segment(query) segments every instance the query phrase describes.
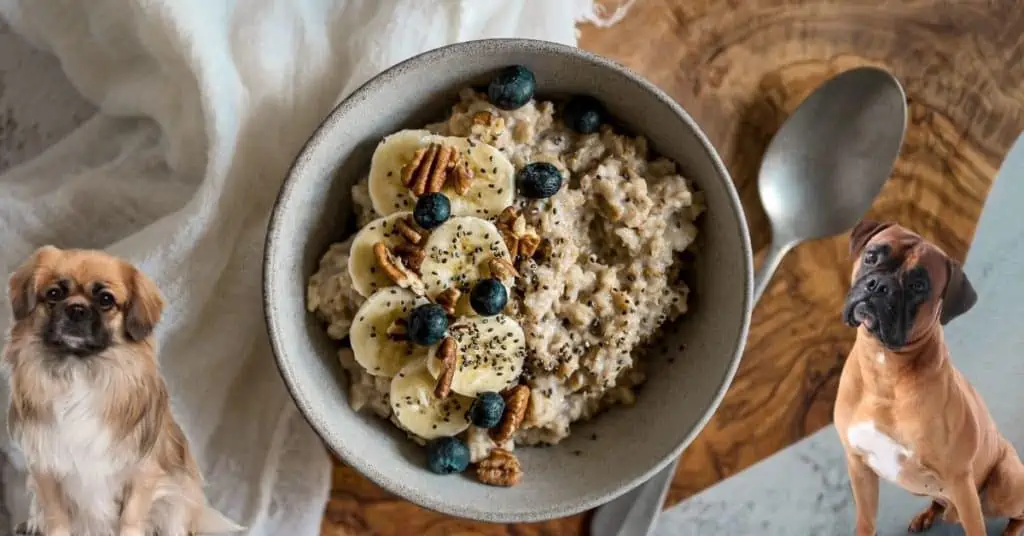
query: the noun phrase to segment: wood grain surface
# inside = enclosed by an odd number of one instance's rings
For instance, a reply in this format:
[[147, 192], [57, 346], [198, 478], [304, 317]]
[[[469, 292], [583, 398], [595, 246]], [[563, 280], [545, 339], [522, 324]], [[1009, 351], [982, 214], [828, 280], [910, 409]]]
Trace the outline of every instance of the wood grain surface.
[[[871, 210], [872, 217], [897, 220], [935, 241], [957, 259], [964, 258], [991, 182], [1006, 151], [1024, 126], [1024, 3], [1014, 1], [852, 0], [638, 0], [621, 23], [606, 29], [584, 27], [580, 46], [628, 65], [670, 93], [700, 122], [724, 158], [744, 201], [755, 250], [762, 251], [771, 233], [758, 200], [756, 174], [765, 145], [784, 119], [813, 88], [835, 73], [864, 63], [882, 66], [898, 76], [908, 93], [910, 120], [904, 146], [895, 171]], [[667, 502], [672, 505], [733, 474], [829, 424], [839, 372], [854, 335], [838, 321], [842, 298], [849, 282], [846, 236], [802, 244], [786, 257], [755, 312], [743, 364], [727, 397], [705, 430], [685, 452]], [[432, 513], [387, 494], [347, 467], [336, 463], [333, 490], [322, 527], [323, 536], [490, 535], [586, 535], [586, 515], [537, 524], [501, 526], [463, 521]]]

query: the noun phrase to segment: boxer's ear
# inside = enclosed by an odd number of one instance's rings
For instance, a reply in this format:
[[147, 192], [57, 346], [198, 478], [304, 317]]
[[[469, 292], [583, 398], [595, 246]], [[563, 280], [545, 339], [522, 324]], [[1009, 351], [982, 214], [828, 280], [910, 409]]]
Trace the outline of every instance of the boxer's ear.
[[947, 259], [948, 274], [947, 283], [942, 296], [940, 323], [945, 325], [955, 318], [969, 311], [977, 303], [977, 294], [958, 261]]
[[851, 258], [857, 258], [863, 249], [873, 236], [893, 225], [891, 222], [878, 222], [873, 220], [865, 219], [857, 224], [851, 232], [850, 237], [849, 250]]

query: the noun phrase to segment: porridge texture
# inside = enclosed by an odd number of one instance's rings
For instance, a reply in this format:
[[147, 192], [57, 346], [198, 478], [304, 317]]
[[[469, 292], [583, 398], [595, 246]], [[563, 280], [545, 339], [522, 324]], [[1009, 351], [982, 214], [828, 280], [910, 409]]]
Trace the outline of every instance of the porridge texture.
[[[349, 377], [350, 405], [389, 420], [428, 448], [432, 468], [446, 466], [456, 473], [472, 463], [481, 482], [512, 486], [521, 474], [513, 453], [517, 445], [555, 444], [569, 436], [573, 422], [590, 419], [614, 404], [633, 404], [636, 389], [644, 380], [644, 350], [661, 325], [686, 313], [689, 289], [682, 279], [698, 229], [695, 222], [705, 208], [701, 194], [670, 160], [650, 154], [645, 138], [621, 134], [604, 122], [601, 108], [588, 100], [562, 105], [535, 98], [511, 105], [494, 94], [494, 82], [487, 92], [464, 88], [446, 120], [425, 126], [417, 139], [462, 140], [465, 158], [430, 168], [447, 170], [448, 181], [440, 193], [451, 198], [451, 222], [431, 230], [407, 223], [421, 220], [415, 185], [387, 192], [390, 214], [381, 212], [381, 190], [369, 176], [352, 187], [358, 227], [382, 226], [385, 245], [392, 240], [397, 273], [382, 277], [388, 259], [371, 256], [363, 238], [353, 237], [330, 246], [308, 284], [308, 308], [322, 320], [330, 337], [341, 341], [340, 360]], [[375, 309], [352, 276], [362, 258], [376, 258], [369, 289], [391, 288], [388, 299], [372, 298], [398, 311], [369, 331], [372, 338], [392, 341], [385, 357], [363, 358], [358, 316]], [[413, 341], [430, 334], [429, 323], [413, 317], [431, 301], [444, 306], [449, 315], [437, 335], [446, 337], [423, 352]], [[416, 374], [431, 385], [404, 397], [411, 407], [396, 401], [396, 380], [405, 383]], [[448, 429], [443, 437], [420, 431], [405, 412], [414, 406], [433, 420], [422, 430]], [[416, 157], [407, 149], [401, 166], [386, 173], [409, 175]], [[438, 246], [460, 240], [472, 242], [455, 253], [437, 254]], [[498, 333], [478, 345], [470, 336], [450, 337], [463, 333]], [[397, 236], [419, 238], [418, 247], [395, 243]], [[487, 304], [493, 304], [498, 316], [476, 315]], [[498, 279], [505, 285], [479, 285], [478, 279]], [[489, 429], [476, 425], [489, 420], [501, 423]], [[411, 235], [394, 222], [401, 220], [415, 233]], [[517, 195], [497, 192], [514, 185]], [[460, 185], [459, 170], [472, 179]], [[509, 170], [490, 164], [496, 161], [510, 164]], [[416, 359], [425, 359], [428, 366], [417, 368]], [[474, 156], [483, 147], [494, 152]]]

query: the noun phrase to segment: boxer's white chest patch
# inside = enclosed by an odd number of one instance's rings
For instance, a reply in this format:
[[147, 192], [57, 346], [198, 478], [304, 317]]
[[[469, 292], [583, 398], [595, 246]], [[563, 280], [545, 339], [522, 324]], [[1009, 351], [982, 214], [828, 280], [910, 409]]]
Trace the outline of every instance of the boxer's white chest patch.
[[894, 482], [898, 481], [904, 461], [911, 456], [912, 452], [876, 428], [874, 421], [863, 421], [851, 425], [847, 431], [847, 439], [851, 447], [859, 451], [867, 464], [880, 476]]

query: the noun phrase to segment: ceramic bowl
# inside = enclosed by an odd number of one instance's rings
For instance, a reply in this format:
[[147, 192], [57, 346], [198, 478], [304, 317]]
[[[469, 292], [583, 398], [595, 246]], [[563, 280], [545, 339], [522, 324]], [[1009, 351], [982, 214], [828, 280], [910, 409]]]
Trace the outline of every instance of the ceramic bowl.
[[[264, 303], [270, 337], [280, 372], [299, 409], [325, 442], [342, 460], [388, 491], [424, 507], [455, 516], [493, 522], [529, 522], [570, 515], [600, 505], [638, 485], [679, 455], [709, 420], [734, 376], [747, 334], [752, 296], [752, 255], [743, 210], [725, 167], [696, 122], [664, 92], [622, 66], [575, 48], [535, 40], [503, 39], [466, 42], [429, 51], [395, 66], [366, 83], [337, 106], [308, 141], [291, 168], [273, 210], [265, 248]], [[618, 407], [589, 422], [574, 424], [570, 437], [553, 448], [518, 448], [525, 475], [516, 487], [491, 487], [477, 482], [471, 474], [439, 476], [426, 470], [423, 451], [385, 420], [349, 409], [345, 376], [336, 359], [337, 345], [326, 337], [324, 326], [306, 310], [306, 283], [329, 244], [353, 233], [350, 187], [367, 173], [372, 152], [383, 136], [404, 128], [414, 128], [443, 117], [462, 86], [484, 84], [497, 69], [514, 64], [525, 65], [536, 74], [538, 97], [585, 93], [601, 99], [616, 120], [629, 131], [646, 136], [654, 150], [675, 160], [705, 193], [708, 210], [702, 221], [691, 311], [675, 325], [668, 326], [653, 356], [649, 354], [650, 374], [633, 407]]]

